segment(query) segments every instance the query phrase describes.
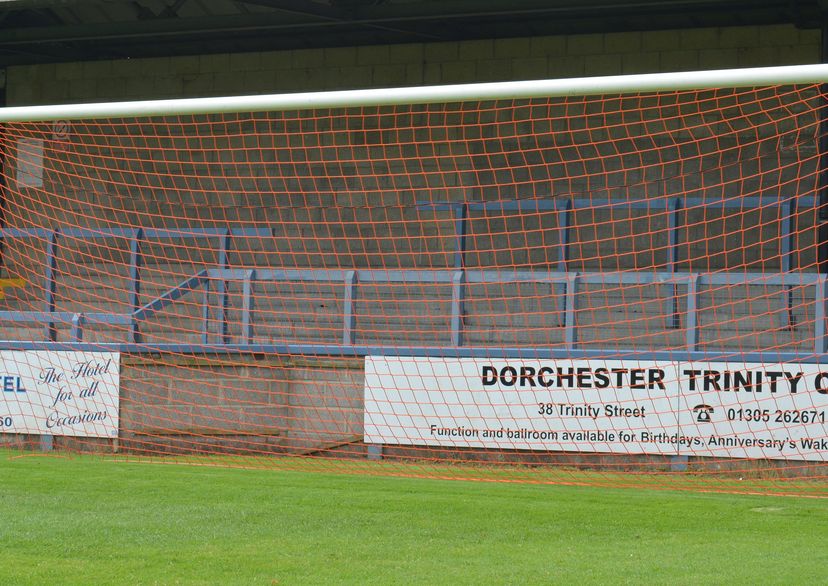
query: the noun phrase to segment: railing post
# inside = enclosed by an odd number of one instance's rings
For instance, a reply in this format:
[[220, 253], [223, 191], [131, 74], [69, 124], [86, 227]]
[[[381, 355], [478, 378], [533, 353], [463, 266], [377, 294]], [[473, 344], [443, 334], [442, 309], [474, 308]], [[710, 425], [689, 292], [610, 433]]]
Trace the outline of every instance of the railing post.
[[688, 275], [687, 288], [687, 306], [686, 329], [686, 347], [689, 352], [694, 352], [698, 350], [699, 340], [698, 311], [698, 297], [699, 275], [695, 273]]
[[463, 319], [464, 311], [466, 252], [469, 208], [468, 203], [455, 205], [455, 221], [456, 249], [454, 259], [455, 272], [452, 281], [452, 296], [450, 329], [451, 333], [451, 345], [458, 347], [463, 345]]
[[[58, 253], [58, 243], [60, 232], [58, 228], [50, 233], [46, 253], [45, 281], [44, 285], [45, 301], [45, 311], [51, 314], [55, 312], [56, 306], [55, 295], [56, 297], [56, 283], [58, 267], [57, 255]], [[54, 321], [46, 322], [45, 333], [47, 341], [56, 341], [57, 337], [57, 333]]]
[[[132, 315], [140, 308], [141, 276], [141, 269], [143, 262], [142, 248], [143, 234], [143, 228], [138, 228], [134, 233], [130, 242], [130, 267], [129, 271], [130, 287], [130, 292], [129, 301]], [[140, 321], [133, 317], [129, 332], [129, 341], [132, 343], [140, 343], [141, 339], [140, 330]]]
[[82, 342], [84, 333], [83, 329], [85, 324], [85, 315], [82, 313], [75, 313], [72, 318], [70, 335], [72, 340], [76, 342]]
[[[219, 320], [219, 340], [221, 344], [225, 344], [229, 343], [228, 315], [229, 303], [227, 290], [228, 284], [226, 279], [222, 278], [217, 281], [217, 289]], [[232, 243], [232, 233], [228, 228], [222, 237], [219, 250], [218, 261], [219, 268], [223, 270], [229, 269], [229, 255]]]
[[343, 320], [343, 333], [342, 340], [344, 345], [353, 345], [355, 341], [356, 313], [355, 307], [357, 296], [358, 273], [355, 271], [347, 271], [345, 277], [344, 283]]
[[[680, 232], [680, 218], [682, 207], [682, 198], [673, 198], [669, 201], [668, 208], [668, 253], [667, 268], [670, 273], [675, 274], [679, 258]], [[679, 308], [678, 285], [674, 280], [669, 287], [668, 293], [672, 300], [672, 327], [678, 330], [681, 326], [681, 322]]]
[[463, 345], [464, 331], [463, 317], [465, 312], [465, 271], [455, 271], [452, 281], [452, 295], [450, 328], [451, 332], [451, 342], [452, 346], [458, 347]]
[[780, 224], [781, 240], [780, 245], [781, 267], [783, 272], [791, 271], [793, 266], [794, 240], [793, 219], [795, 211], [794, 201], [788, 200], [780, 205], [781, 218]]
[[558, 211], [557, 217], [559, 236], [558, 252], [557, 257], [558, 271], [565, 273], [568, 271], [569, 251], [570, 231], [572, 208], [572, 201], [570, 198], [556, 199], [556, 207]]
[[[559, 238], [557, 250], [557, 267], [559, 272], [564, 273], [568, 272], [570, 228], [572, 209], [572, 200], [569, 198], [563, 198], [555, 201], [555, 205], [557, 212], [557, 218]], [[556, 287], [558, 299], [565, 297], [566, 293], [566, 283], [561, 283]], [[566, 302], [564, 301], [563, 308], [560, 312], [560, 324], [565, 326], [566, 322]], [[557, 307], [561, 307], [560, 302]]]
[[[818, 151], [817, 166], [817, 175], [818, 179], [816, 208], [817, 240], [817, 271], [822, 274], [828, 274], [828, 100], [825, 95], [828, 90], [828, 84], [823, 83], [819, 88], [819, 108], [815, 111], [818, 117], [817, 142]], [[828, 23], [823, 22], [821, 28], [821, 39], [820, 56], [823, 63], [828, 63]]]
[[[56, 308], [56, 302], [55, 300], [56, 292], [58, 241], [60, 233], [58, 228], [50, 233], [46, 253], [45, 281], [44, 285], [46, 310], [50, 315], [54, 313]], [[40, 449], [45, 452], [53, 450], [54, 436], [47, 434], [40, 436], [39, 440], [40, 444]], [[45, 328], [46, 337], [48, 341], [56, 341], [57, 337], [57, 333], [54, 321], [48, 321]], [[78, 331], [75, 327], [74, 318], [73, 321], [73, 330]]]
[[828, 346], [826, 343], [826, 315], [828, 312], [826, 306], [826, 283], [828, 276], [824, 275], [820, 275], [815, 285], [814, 336], [814, 354], [824, 354]]
[[[781, 205], [780, 212], [782, 216], [780, 224], [781, 240], [780, 251], [782, 272], [786, 274], [790, 272], [793, 268], [794, 242], [793, 220], [795, 211], [795, 206], [794, 201], [789, 199]], [[781, 324], [781, 327], [792, 329], [796, 326], [796, 319], [793, 310], [793, 287], [789, 285], [784, 287], [786, 294], [786, 319], [786, 323]]]
[[456, 244], [453, 264], [455, 269], [465, 269], [465, 257], [467, 245], [467, 235], [469, 207], [467, 203], [455, 205], [454, 209], [455, 217], [455, 232]]
[[210, 279], [207, 279], [203, 286], [202, 322], [201, 340], [204, 345], [209, 344], [209, 334], [210, 312]]
[[253, 282], [256, 277], [256, 270], [249, 270], [245, 272], [243, 283], [242, 296], [243, 305], [242, 308], [242, 321], [241, 344], [250, 344], [253, 337], [253, 320], [252, 313], [254, 308], [253, 287]]
[[567, 273], [566, 290], [565, 327], [565, 345], [568, 350], [573, 350], [577, 348], [578, 343], [577, 320], [576, 312], [577, 310], [577, 301], [579, 281], [579, 272]]

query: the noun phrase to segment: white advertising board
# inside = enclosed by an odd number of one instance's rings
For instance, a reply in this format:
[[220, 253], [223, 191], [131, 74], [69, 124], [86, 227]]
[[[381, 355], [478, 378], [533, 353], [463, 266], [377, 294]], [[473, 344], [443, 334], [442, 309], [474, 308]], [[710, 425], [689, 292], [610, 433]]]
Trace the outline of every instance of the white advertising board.
[[43, 160], [43, 140], [38, 138], [20, 138], [17, 144], [17, 182], [20, 187], [41, 187], [43, 184], [43, 173], [44, 169]]
[[[682, 426], [684, 433], [697, 439], [688, 455], [745, 458], [759, 458], [828, 461], [828, 365], [810, 364], [765, 364], [706, 362], [678, 364], [678, 411], [684, 415]], [[702, 410], [708, 411], [709, 416], [702, 415]]]
[[33, 434], [92, 437], [117, 437], [119, 424], [119, 354], [98, 352], [10, 351], [1, 351], [0, 356], [0, 433]]
[[828, 461], [828, 364], [753, 364], [726, 362], [665, 362], [630, 360], [497, 360], [470, 358], [368, 357], [365, 363], [365, 441], [369, 443], [486, 448], [807, 460]]

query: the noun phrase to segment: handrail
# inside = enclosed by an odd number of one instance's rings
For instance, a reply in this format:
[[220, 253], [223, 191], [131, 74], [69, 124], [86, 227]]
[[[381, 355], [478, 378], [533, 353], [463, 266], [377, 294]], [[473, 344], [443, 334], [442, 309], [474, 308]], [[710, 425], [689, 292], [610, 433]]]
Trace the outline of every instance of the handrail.
[[[273, 229], [259, 226], [154, 228], [91, 227], [0, 229], [0, 239], [47, 239], [45, 270], [45, 311], [0, 312], [0, 321], [37, 323], [45, 325], [46, 341], [56, 342], [56, 324], [71, 324], [73, 338], [80, 344], [85, 324], [94, 323], [130, 326], [129, 343], [140, 344], [140, 324], [195, 290], [203, 287], [202, 344], [209, 345], [212, 315], [209, 298], [212, 281], [218, 298], [218, 344], [231, 346], [227, 319], [229, 304], [228, 281], [243, 282], [242, 339], [248, 346], [253, 340], [254, 283], [272, 281], [301, 281], [337, 283], [344, 287], [343, 345], [356, 346], [356, 307], [359, 285], [375, 283], [422, 283], [446, 285], [451, 291], [450, 329], [453, 347], [464, 347], [465, 302], [469, 285], [492, 283], [547, 283], [555, 286], [561, 299], [558, 310], [567, 348], [578, 351], [577, 288], [597, 284], [666, 286], [665, 299], [673, 299], [673, 328], [680, 328], [682, 313], [685, 318], [687, 352], [698, 351], [698, 298], [701, 287], [744, 285], [765, 285], [787, 287], [788, 327], [794, 327], [792, 287], [814, 286], [815, 354], [828, 351], [826, 336], [826, 275], [794, 271], [791, 219], [798, 209], [813, 208], [818, 200], [810, 196], [795, 198], [757, 196], [740, 198], [665, 197], [621, 200], [561, 197], [525, 200], [479, 202], [423, 202], [417, 205], [422, 209], [451, 210], [454, 214], [457, 247], [452, 268], [423, 270], [409, 269], [233, 268], [228, 261], [234, 237], [273, 237]], [[770, 207], [779, 208], [782, 264], [780, 272], [756, 273], [728, 271], [705, 273], [678, 272], [681, 218], [693, 207], [756, 209]], [[663, 209], [668, 213], [669, 249], [663, 271], [572, 272], [569, 265], [570, 229], [574, 210], [596, 206], [608, 209]], [[94, 240], [102, 238], [128, 238], [130, 246], [130, 312], [125, 314], [57, 312], [55, 299], [59, 248], [66, 239]], [[525, 212], [556, 210], [560, 235], [555, 269], [535, 270], [488, 270], [468, 268], [465, 260], [469, 211], [504, 212]], [[149, 240], [219, 238], [217, 266], [204, 268], [151, 301], [140, 306], [142, 248]], [[678, 286], [686, 289], [687, 306], [683, 313], [679, 308]]]
[[273, 233], [272, 229], [252, 226], [228, 228], [193, 227], [183, 228], [137, 228], [103, 227], [82, 228], [72, 227], [42, 228], [0, 228], [0, 239], [7, 238], [46, 238], [56, 231], [63, 237], [82, 240], [86, 239], [91, 240], [109, 238], [133, 238], [137, 230], [142, 230], [145, 239], [191, 239], [221, 237], [229, 231], [233, 237], [271, 237]]
[[512, 200], [475, 201], [457, 202], [418, 202], [417, 206], [423, 209], [431, 209], [439, 211], [453, 210], [466, 205], [469, 211], [531, 212], [552, 211], [561, 211], [567, 202], [571, 209], [601, 208], [606, 209], [659, 209], [668, 210], [674, 201], [680, 201], [683, 208], [717, 208], [756, 209], [770, 207], [777, 207], [792, 204], [801, 209], [814, 208], [819, 201], [813, 196], [799, 196], [791, 198], [768, 196], [722, 197], [711, 198], [699, 197], [668, 196], [627, 199], [605, 198], [563, 197]]
[[54, 323], [71, 324], [76, 315], [83, 315], [86, 322], [89, 322], [112, 325], [129, 325], [132, 321], [132, 316], [128, 314], [117, 314], [90, 312], [91, 313], [77, 312], [60, 312], [16, 311], [0, 311], [0, 322], [47, 324]]
[[282, 355], [362, 358], [369, 355], [400, 356], [473, 357], [493, 359], [516, 358], [528, 360], [542, 360], [546, 359], [571, 360], [592, 358], [608, 360], [617, 359], [665, 361], [738, 361], [762, 363], [809, 363], [828, 364], [828, 353], [795, 352], [776, 350], [757, 351], [727, 350], [689, 351], [681, 348], [661, 350], [564, 348], [504, 346], [492, 347], [466, 346], [462, 347], [442, 346], [401, 346], [374, 344], [362, 344], [346, 345], [318, 343], [254, 343], [246, 344], [232, 343], [224, 344], [87, 342], [16, 341], [0, 340], [0, 350], [89, 351], [108, 351], [129, 354], [158, 354], [167, 353], [201, 355]]
[[[256, 269], [256, 281], [342, 282], [353, 271], [361, 283], [410, 283], [451, 284], [458, 269], [413, 269], [407, 270], [389, 269]], [[742, 272], [722, 272], [698, 273], [702, 286], [730, 285], [780, 285], [807, 286], [814, 285], [820, 278], [821, 274], [800, 272], [774, 273]], [[578, 271], [582, 284], [619, 284], [632, 285], [686, 283], [689, 273], [660, 271]], [[484, 270], [468, 269], [464, 271], [466, 283], [565, 283], [570, 273], [556, 270]], [[222, 269], [205, 269], [208, 278], [235, 281], [242, 281], [249, 269]]]
[[[557, 255], [559, 271], [569, 270], [571, 213], [580, 209], [624, 209], [664, 210], [668, 215], [667, 224], [668, 238], [667, 257], [664, 264], [667, 270], [675, 271], [679, 262], [681, 242], [680, 231], [686, 227], [687, 212], [705, 208], [720, 209], [757, 209], [778, 208], [780, 216], [780, 263], [782, 271], [792, 271], [795, 259], [793, 218], [799, 209], [816, 209], [820, 200], [814, 196], [784, 197], [780, 194], [775, 196], [718, 197], [714, 198], [677, 196], [644, 197], [623, 199], [563, 197], [511, 200], [449, 202], [418, 202], [417, 208], [453, 212], [457, 245], [454, 257], [454, 267], [461, 268], [466, 266], [466, 236], [470, 211], [538, 213], [545, 211], [557, 212], [558, 234]], [[675, 285], [671, 283], [670, 288], [673, 301], [673, 327], [678, 329], [680, 320]], [[785, 327], [795, 327], [792, 296], [789, 291]]]
[[[452, 347], [464, 347], [463, 337], [466, 291], [469, 284], [545, 283], [562, 285], [564, 291], [561, 323], [566, 347], [573, 351], [579, 349], [577, 315], [580, 286], [593, 284], [632, 285], [672, 285], [684, 287], [686, 291], [685, 328], [685, 344], [687, 352], [697, 352], [699, 344], [699, 298], [702, 287], [753, 285], [787, 287], [814, 287], [814, 354], [824, 354], [828, 345], [826, 333], [827, 290], [828, 276], [814, 273], [743, 273], [732, 272], [710, 273], [651, 272], [637, 271], [593, 272], [463, 270], [449, 269], [408, 271], [372, 269], [349, 270], [311, 269], [281, 269], [263, 270], [203, 269], [130, 314], [54, 312], [22, 312], [0, 311], [0, 321], [43, 323], [54, 329], [54, 324], [73, 324], [73, 338], [81, 341], [83, 325], [87, 323], [101, 323], [115, 325], [130, 325], [137, 331], [137, 323], [146, 320], [200, 287], [205, 285], [205, 304], [211, 280], [243, 282], [243, 305], [241, 309], [242, 345], [252, 345], [254, 295], [253, 290], [255, 283], [292, 281], [338, 283], [343, 287], [342, 345], [355, 346], [357, 286], [366, 283], [416, 283], [441, 284], [451, 288], [450, 323]], [[202, 332], [209, 332], [209, 310], [202, 313]], [[220, 336], [219, 345], [232, 345], [227, 336]], [[207, 338], [203, 337], [203, 346], [209, 346]]]

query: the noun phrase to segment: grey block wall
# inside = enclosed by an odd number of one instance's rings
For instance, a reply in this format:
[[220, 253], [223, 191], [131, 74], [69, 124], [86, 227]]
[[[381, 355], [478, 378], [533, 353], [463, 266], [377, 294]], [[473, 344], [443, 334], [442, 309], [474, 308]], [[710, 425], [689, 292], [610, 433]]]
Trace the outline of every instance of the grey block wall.
[[[272, 238], [236, 239], [228, 261], [238, 267], [433, 269], [452, 268], [456, 243], [452, 213], [418, 208], [418, 202], [517, 199], [544, 197], [636, 199], [677, 195], [710, 198], [770, 195], [788, 197], [813, 193], [816, 183], [814, 91], [804, 94], [775, 90], [755, 95], [576, 100], [546, 104], [530, 103], [366, 109], [354, 117], [338, 111], [317, 119], [292, 113], [186, 118], [176, 127], [160, 119], [103, 126], [72, 122], [68, 148], [49, 145], [55, 131], [50, 124], [19, 130], [19, 136], [46, 139], [44, 188], [12, 187], [7, 220], [13, 226], [267, 226]], [[640, 32], [55, 64], [8, 69], [8, 105], [187, 97], [551, 78], [811, 63], [819, 61], [820, 32], [787, 26]], [[349, 441], [361, 433], [362, 370], [358, 363], [288, 365], [280, 361], [251, 363], [245, 358], [233, 363], [124, 362], [124, 430], [147, 449], [155, 443], [180, 451], [195, 447], [192, 434], [244, 450], [307, 450]], [[781, 329], [787, 290], [702, 291], [703, 305], [701, 344], [706, 348], [802, 350], [813, 336], [813, 314], [805, 287], [794, 290], [798, 329]], [[678, 270], [780, 270], [779, 212], [688, 209]], [[468, 345], [563, 347], [561, 297], [552, 285], [469, 285], [465, 325]], [[585, 288], [578, 317], [584, 347], [658, 349], [682, 347], [684, 332], [671, 328], [672, 305], [655, 286]], [[667, 216], [596, 208], [573, 213], [570, 270], [653, 270], [666, 264]], [[440, 285], [360, 285], [355, 337], [366, 344], [449, 345], [451, 287]], [[340, 286], [287, 283], [257, 285], [254, 342], [339, 342], [345, 293]], [[467, 267], [546, 270], [556, 266], [560, 227], [553, 212], [527, 215], [473, 213], [469, 220]], [[61, 244], [57, 309], [68, 311], [127, 312], [128, 241], [113, 239], [84, 243], [68, 239]], [[150, 300], [198, 270], [217, 263], [218, 239], [145, 243], [142, 301]], [[29, 288], [9, 293], [5, 309], [42, 309], [42, 241], [7, 246], [5, 270], [28, 278]], [[146, 341], [200, 342], [200, 298], [188, 298], [143, 327]], [[813, 211], [797, 216], [797, 268], [814, 271]], [[240, 283], [230, 283], [232, 340], [240, 337]], [[125, 341], [126, 329], [96, 327], [85, 334], [89, 341]], [[10, 338], [41, 337], [42, 328], [5, 329]], [[760, 115], [771, 110], [795, 113], [783, 125]], [[264, 431], [252, 440], [241, 433], [252, 428]], [[13, 176], [18, 162], [13, 154], [7, 167]]]
[[7, 102], [12, 105], [247, 94], [532, 79], [812, 63], [819, 60], [820, 31], [800, 30], [788, 25], [780, 25], [616, 33], [383, 46], [356, 47], [72, 63], [9, 68]]

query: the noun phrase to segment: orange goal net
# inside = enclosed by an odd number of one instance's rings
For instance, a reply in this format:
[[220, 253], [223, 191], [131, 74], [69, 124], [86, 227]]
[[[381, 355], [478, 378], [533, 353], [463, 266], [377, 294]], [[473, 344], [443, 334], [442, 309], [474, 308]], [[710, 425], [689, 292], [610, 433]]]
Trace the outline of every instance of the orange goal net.
[[828, 383], [824, 232], [826, 95], [819, 78], [728, 87], [716, 81], [690, 88], [542, 91], [388, 100], [388, 92], [354, 92], [355, 104], [337, 102], [347, 91], [267, 107], [256, 102], [213, 108], [220, 100], [171, 101], [131, 110], [32, 109], [24, 116], [0, 113], [3, 165], [0, 288], [0, 446], [16, 450], [84, 452], [244, 466], [512, 481], [642, 486], [825, 495], [828, 452]]

